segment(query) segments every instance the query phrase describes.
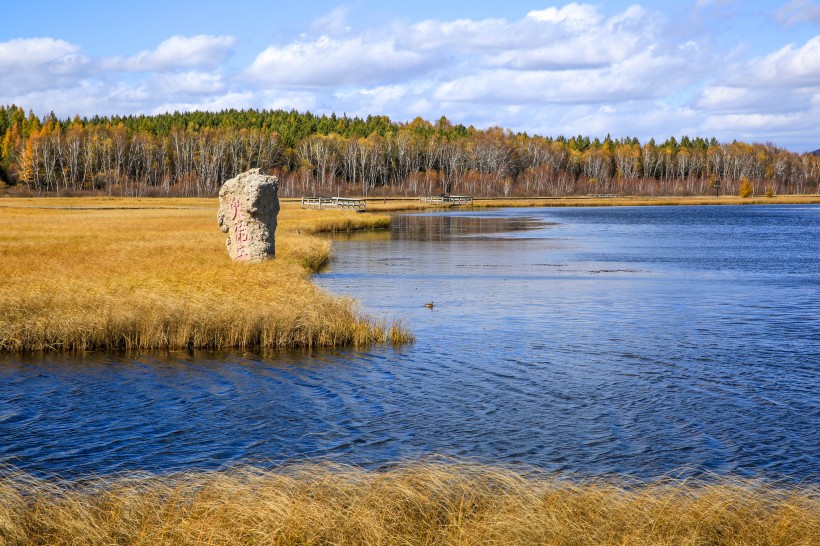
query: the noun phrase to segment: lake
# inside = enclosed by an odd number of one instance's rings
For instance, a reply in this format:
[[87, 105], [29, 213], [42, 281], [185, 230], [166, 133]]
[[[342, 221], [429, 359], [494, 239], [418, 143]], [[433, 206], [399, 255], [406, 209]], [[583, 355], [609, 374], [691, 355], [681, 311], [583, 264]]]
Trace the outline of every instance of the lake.
[[399, 348], [253, 353], [176, 352], [133, 356], [122, 354], [0, 356], [0, 462], [32, 473], [71, 476], [132, 470], [159, 471], [325, 459], [373, 467], [437, 453], [476, 461], [532, 465], [548, 470], [585, 475], [621, 474], [650, 479], [664, 474], [709, 472], [820, 482], [820, 206], [742, 206], [507, 209], [396, 215], [391, 232], [336, 237], [334, 261], [315, 281], [330, 291], [355, 297], [369, 315], [404, 318], [418, 338], [415, 344]]

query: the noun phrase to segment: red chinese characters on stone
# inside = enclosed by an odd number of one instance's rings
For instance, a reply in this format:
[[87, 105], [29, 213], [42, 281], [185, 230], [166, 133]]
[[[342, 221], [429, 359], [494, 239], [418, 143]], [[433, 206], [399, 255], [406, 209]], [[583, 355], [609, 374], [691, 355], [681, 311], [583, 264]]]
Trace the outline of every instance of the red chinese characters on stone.
[[220, 231], [225, 234], [225, 247], [232, 261], [258, 262], [275, 257], [275, 233], [279, 209], [278, 192], [278, 180], [274, 177], [260, 174], [259, 169], [252, 169], [245, 173], [241, 173], [223, 184], [219, 192], [219, 207], [217, 215]]
[[246, 222], [242, 212], [239, 199], [234, 199], [231, 204], [232, 214], [232, 219], [235, 223], [233, 229], [233, 241], [235, 245], [235, 260], [240, 261], [245, 261], [249, 259], [248, 244], [248, 234]]

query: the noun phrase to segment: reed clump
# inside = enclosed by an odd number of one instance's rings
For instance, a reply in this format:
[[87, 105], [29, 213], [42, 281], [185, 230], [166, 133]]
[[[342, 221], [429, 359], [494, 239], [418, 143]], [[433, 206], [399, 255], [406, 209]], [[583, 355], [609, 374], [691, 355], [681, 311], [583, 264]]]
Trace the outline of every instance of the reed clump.
[[385, 217], [334, 211], [332, 217], [286, 204], [280, 214], [276, 259], [258, 264], [233, 264], [225, 253], [224, 236], [216, 226], [216, 200], [43, 199], [39, 200], [5, 200], [0, 200], [0, 222], [5, 227], [0, 234], [0, 351], [26, 352], [113, 349], [142, 350], [192, 348], [221, 349], [285, 348], [412, 342], [412, 336], [402, 324], [362, 316], [352, 300], [332, 296], [312, 284], [309, 275], [330, 258], [331, 243], [312, 234], [333, 229], [335, 221], [340, 229], [360, 229], [384, 224]]
[[[366, 214], [354, 213], [344, 210], [330, 209], [328, 210], [301, 210], [299, 215], [293, 217], [303, 228], [314, 234], [323, 233], [356, 231], [366, 229], [373, 230], [390, 228], [391, 222], [390, 216], [385, 214]], [[285, 227], [290, 220], [285, 219]]]
[[663, 480], [640, 484], [609, 480], [568, 480], [535, 471], [519, 471], [491, 466], [422, 460], [379, 471], [324, 464], [305, 464], [270, 470], [249, 467], [215, 472], [195, 471], [166, 475], [138, 475], [77, 481], [42, 480], [13, 471], [0, 476], [0, 542], [9, 546], [36, 544], [132, 545], [335, 544], [567, 544], [575, 545], [658, 544], [815, 544], [820, 532], [820, 492], [816, 486], [776, 486], [750, 480], [722, 478], [707, 481]]

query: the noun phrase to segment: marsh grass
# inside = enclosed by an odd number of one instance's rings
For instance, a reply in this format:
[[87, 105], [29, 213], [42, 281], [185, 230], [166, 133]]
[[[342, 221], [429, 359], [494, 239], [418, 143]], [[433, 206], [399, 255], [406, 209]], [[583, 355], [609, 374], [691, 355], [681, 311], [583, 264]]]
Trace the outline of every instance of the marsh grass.
[[726, 477], [700, 481], [665, 479], [645, 484], [603, 479], [579, 480], [563, 479], [533, 470], [520, 471], [499, 467], [431, 460], [404, 464], [380, 472], [326, 464], [305, 464], [270, 470], [249, 467], [213, 472], [195, 471], [166, 475], [137, 475], [77, 481], [42, 480], [11, 470], [0, 477], [0, 543], [10, 546], [34, 544], [232, 545], [237, 544], [570, 544], [575, 545], [658, 544], [811, 545], [820, 537], [820, 491], [814, 486], [780, 486]]
[[389, 226], [389, 217], [338, 211], [304, 211], [291, 205], [284, 205], [277, 234], [277, 259], [258, 264], [234, 264], [228, 258], [224, 244], [225, 237], [216, 226], [216, 200], [48, 199], [0, 199], [0, 221], [5, 228], [0, 233], [0, 350], [16, 352], [201, 348], [214, 349], [236, 348], [240, 349], [364, 345], [376, 342], [401, 343], [413, 340], [403, 325], [361, 316], [353, 301], [329, 295], [311, 283], [309, 275], [330, 258], [331, 243], [314, 235], [319, 232]]
[[559, 207], [602, 207], [625, 206], [686, 206], [776, 204], [820, 204], [820, 195], [785, 195], [772, 198], [741, 198], [737, 196], [704, 197], [698, 196], [677, 197], [673, 196], [655, 197], [633, 197], [629, 196], [609, 198], [581, 197], [572, 198], [512, 199], [480, 199], [475, 201], [475, 207], [530, 207], [534, 206]]

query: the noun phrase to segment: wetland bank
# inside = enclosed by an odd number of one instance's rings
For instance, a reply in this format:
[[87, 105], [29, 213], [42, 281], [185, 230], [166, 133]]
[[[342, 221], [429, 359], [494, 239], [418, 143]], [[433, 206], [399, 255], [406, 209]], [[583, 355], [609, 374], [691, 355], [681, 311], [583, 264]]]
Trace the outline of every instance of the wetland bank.
[[[2, 356], [2, 463], [0, 535], [7, 543], [309, 543], [772, 543], [811, 543], [819, 527], [817, 434], [818, 206], [544, 209], [432, 212], [394, 217], [390, 231], [337, 237], [334, 260], [310, 283], [304, 267], [315, 268], [325, 253], [278, 247], [279, 268], [292, 268], [306, 285], [357, 298], [365, 309], [358, 316], [401, 318], [417, 339], [410, 345], [373, 344], [350, 348], [279, 351], [60, 352]], [[213, 201], [168, 202], [196, 235], [200, 213], [223, 263], [228, 264], [213, 218]], [[152, 245], [152, 238], [114, 224], [121, 237], [120, 261]], [[104, 275], [87, 263], [68, 276], [104, 283]], [[55, 280], [59, 274], [40, 266], [26, 281]], [[141, 202], [127, 201], [137, 215], [162, 216]], [[150, 283], [167, 290], [179, 267]], [[308, 223], [293, 221], [289, 238], [304, 237]], [[66, 229], [53, 229], [46, 239], [71, 242]], [[70, 216], [92, 234], [102, 224]], [[184, 251], [200, 248], [192, 243], [161, 263], [167, 268]], [[118, 294], [146, 278], [134, 273]], [[116, 217], [112, 208], [95, 212]]]
[[330, 243], [313, 234], [338, 229], [369, 229], [387, 226], [390, 217], [375, 215], [356, 216], [333, 211], [318, 215], [291, 206], [283, 211], [279, 259], [252, 267], [232, 264], [225, 257], [224, 240], [215, 229], [215, 205], [213, 200], [62, 199], [5, 200], [0, 208], [0, 219], [7, 228], [2, 237], [0, 273], [5, 280], [0, 291], [0, 305], [5, 311], [0, 318], [0, 350], [8, 352], [77, 351], [104, 349], [148, 350], [155, 349], [285, 348], [323, 346], [362, 345], [374, 342], [407, 342], [411, 336], [399, 324], [376, 323], [356, 313], [351, 304], [318, 290], [309, 282], [309, 274], [330, 258]]

